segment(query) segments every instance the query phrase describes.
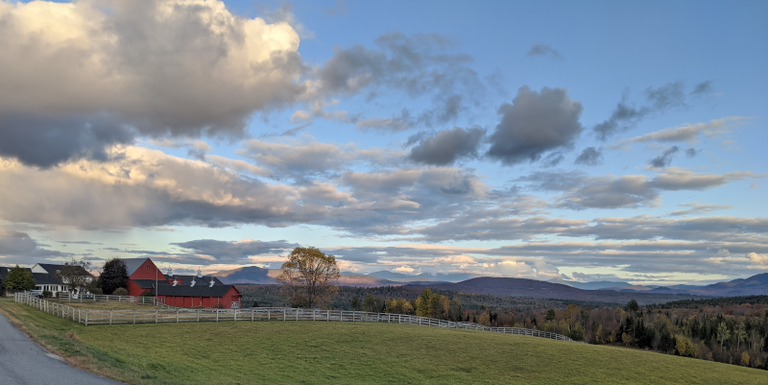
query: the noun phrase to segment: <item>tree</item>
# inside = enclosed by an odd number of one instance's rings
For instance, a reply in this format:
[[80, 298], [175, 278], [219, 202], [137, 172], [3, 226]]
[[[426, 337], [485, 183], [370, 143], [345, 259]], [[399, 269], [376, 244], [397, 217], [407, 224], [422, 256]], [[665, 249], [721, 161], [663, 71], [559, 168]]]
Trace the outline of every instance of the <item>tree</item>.
[[740, 342], [744, 341], [746, 339], [747, 335], [744, 325], [740, 321], [735, 331], [735, 335], [737, 342], [737, 352], [740, 348]]
[[628, 312], [636, 312], [639, 310], [639, 306], [636, 300], [632, 299], [626, 304], [624, 309]]
[[106, 262], [99, 278], [103, 294], [112, 294], [117, 288], [126, 288], [128, 279], [126, 266], [124, 262], [118, 258], [114, 258]]
[[292, 306], [309, 308], [328, 301], [338, 289], [339, 270], [334, 256], [325, 254], [318, 249], [313, 247], [305, 248], [297, 247], [291, 253], [288, 260], [281, 267], [281, 272], [277, 279], [283, 291], [288, 295]]
[[0, 279], [0, 297], [4, 296], [5, 294], [5, 285], [3, 280], [1, 276]]
[[350, 306], [352, 309], [357, 311], [362, 310], [362, 304], [360, 301], [359, 297], [356, 295], [350, 300]]
[[556, 318], [556, 313], [554, 309], [551, 308], [547, 310], [547, 313], [545, 317], [545, 321], [554, 321]]
[[730, 332], [725, 322], [721, 322], [718, 327], [717, 332], [717, 341], [720, 343], [721, 349], [722, 352], [724, 342], [730, 338]]
[[54, 275], [55, 279], [66, 287], [69, 292], [73, 292], [81, 288], [86, 288], [89, 284], [92, 278], [92, 277], [88, 271], [91, 265], [90, 261], [82, 260], [78, 261], [72, 257], [72, 260], [64, 265], [61, 269], [56, 271]]
[[113, 295], [122, 296], [126, 296], [129, 294], [128, 290], [122, 287], [115, 289], [113, 293], [112, 293]]
[[24, 268], [22, 268], [17, 265], [13, 268], [12, 268], [6, 277], [6, 283], [5, 283], [7, 290], [14, 291], [28, 291], [34, 289], [35, 287], [34, 277], [30, 271]]

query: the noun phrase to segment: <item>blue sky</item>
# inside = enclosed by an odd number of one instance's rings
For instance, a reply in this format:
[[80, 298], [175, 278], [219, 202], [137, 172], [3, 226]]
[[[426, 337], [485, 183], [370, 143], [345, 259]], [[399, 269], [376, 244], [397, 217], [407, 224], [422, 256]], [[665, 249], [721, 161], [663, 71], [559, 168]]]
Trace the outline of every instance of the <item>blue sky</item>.
[[137, 4], [127, 1], [1, 2], [0, 15], [10, 22], [0, 26], [0, 184], [0, 266], [87, 258], [98, 266], [107, 258], [149, 256], [180, 271], [214, 272], [249, 265], [278, 268], [291, 247], [313, 245], [337, 256], [342, 270], [364, 274], [382, 270], [413, 274], [457, 273], [572, 281], [619, 280], [650, 284], [717, 281], [758, 274], [768, 269], [767, 161], [764, 149], [768, 50], [765, 2], [451, 2], [311, 2], [189, 1]]

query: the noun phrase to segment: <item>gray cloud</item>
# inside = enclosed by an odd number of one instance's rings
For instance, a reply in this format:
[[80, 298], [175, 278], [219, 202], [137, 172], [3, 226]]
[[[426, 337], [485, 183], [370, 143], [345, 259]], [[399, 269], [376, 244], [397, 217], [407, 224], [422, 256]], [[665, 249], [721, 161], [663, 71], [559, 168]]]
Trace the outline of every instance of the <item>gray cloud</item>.
[[682, 107], [686, 106], [686, 96], [684, 90], [684, 84], [679, 81], [672, 83], [668, 83], [662, 86], [656, 88], [652, 87], [647, 88], [645, 92], [648, 101], [652, 103], [652, 107], [657, 110], [663, 110], [674, 107]]
[[609, 118], [605, 121], [595, 126], [593, 129], [600, 140], [605, 140], [616, 132], [628, 130], [644, 118], [650, 111], [647, 107], [637, 108], [629, 105], [625, 94], [621, 102], [619, 102]]
[[422, 163], [434, 165], [443, 165], [452, 164], [457, 160], [461, 158], [472, 157], [477, 157], [477, 147], [485, 134], [485, 130], [481, 128], [476, 128], [464, 129], [457, 127], [453, 129], [445, 130], [439, 132], [433, 136], [421, 139], [419, 143], [411, 149], [409, 157], [411, 160]]
[[428, 95], [433, 99], [433, 106], [422, 112], [413, 114], [406, 109], [390, 118], [374, 117], [356, 120], [357, 128], [396, 131], [402, 131], [417, 125], [431, 126], [435, 124], [444, 124], [455, 120], [466, 103], [475, 103], [485, 95], [485, 87], [475, 71], [466, 66], [473, 60], [467, 55], [446, 52], [455, 44], [450, 40], [438, 34], [420, 34], [409, 36], [399, 33], [390, 33], [381, 36], [374, 41], [379, 49], [368, 49], [358, 44], [346, 49], [335, 48], [334, 55], [314, 72], [321, 85], [316, 92], [321, 96], [341, 94], [350, 95], [367, 92], [369, 100], [377, 97], [379, 89], [386, 88], [401, 91], [412, 98]]
[[661, 154], [648, 162], [654, 168], [662, 168], [666, 167], [670, 165], [673, 157], [679, 150], [680, 149], [676, 146], [667, 149]]
[[0, 156], [13, 157], [26, 164], [43, 167], [48, 167], [77, 158], [88, 158], [103, 161], [108, 158], [105, 147], [117, 144], [129, 144], [133, 142], [135, 131], [123, 125], [113, 116], [104, 115], [92, 116], [64, 116], [56, 117], [26, 114], [26, 115], [0, 113]]
[[548, 155], [542, 160], [542, 166], [545, 167], [555, 167], [565, 159], [564, 155], [560, 152], [553, 152]]
[[568, 95], [567, 90], [559, 88], [552, 89], [545, 87], [540, 92], [532, 91], [526, 86], [522, 86], [511, 104], [503, 103], [497, 111], [503, 117], [490, 138], [491, 146], [487, 153], [489, 157], [499, 160], [505, 165], [513, 165], [527, 161], [532, 162], [538, 161], [544, 153], [564, 147], [571, 147], [575, 139], [582, 132], [583, 128], [579, 120], [582, 109], [581, 103], [571, 100]]
[[23, 264], [28, 264], [36, 262], [41, 258], [66, 258], [72, 256], [72, 253], [67, 253], [54, 250], [45, 249], [45, 245], [41, 244], [32, 238], [26, 233], [0, 227], [0, 264], [6, 265]]
[[697, 215], [704, 214], [712, 211], [719, 210], [731, 209], [733, 207], [729, 205], [715, 205], [709, 204], [687, 203], [683, 203], [679, 206], [689, 207], [689, 209], [683, 210], [679, 210], [671, 212], [670, 215], [674, 216], [678, 216]]
[[693, 148], [689, 148], [685, 150], [685, 152], [687, 157], [692, 158], [696, 156], [702, 150]]
[[573, 164], [578, 164], [592, 166], [596, 166], [602, 162], [602, 148], [588, 147], [587, 146], [577, 158]]
[[[679, 81], [672, 83], [668, 83], [659, 87], [648, 87], [645, 91], [646, 101], [650, 104], [640, 107], [633, 107], [628, 101], [628, 95], [626, 91], [609, 118], [601, 123], [593, 127], [593, 130], [599, 139], [604, 141], [618, 132], [629, 130], [649, 115], [658, 113], [662, 113], [670, 109], [684, 107], [688, 106], [687, 102], [684, 83]], [[696, 85], [691, 95], [700, 95], [700, 92], [711, 91], [709, 83], [705, 82]]]
[[540, 44], [534, 44], [526, 55], [531, 56], [550, 56], [555, 59], [562, 60], [563, 58], [559, 52], [548, 45]]
[[225, 8], [209, 4], [154, 2], [139, 7], [130, 1], [112, 1], [108, 10], [90, 2], [67, 4], [48, 3], [42, 20], [35, 3], [4, 7], [0, 16], [5, 22], [0, 25], [0, 66], [4, 72], [0, 94], [0, 153], [32, 165], [47, 167], [77, 158], [103, 159], [105, 148], [115, 144], [131, 143], [136, 135], [190, 137], [202, 135], [243, 136], [246, 119], [254, 112], [267, 110], [296, 101], [306, 88], [293, 80], [305, 70], [297, 50], [300, 37], [285, 23], [266, 25], [262, 19], [247, 19], [231, 15]]
[[707, 80], [702, 82], [695, 85], [694, 88], [691, 92], [692, 95], [699, 96], [705, 95], [714, 91], [714, 89], [712, 86], [712, 82], [711, 80]]
[[665, 129], [626, 139], [619, 140], [610, 146], [615, 148], [631, 143], [652, 143], [650, 142], [664, 143], [685, 142], [691, 144], [698, 142], [703, 137], [714, 138], [729, 133], [736, 128], [752, 120], [752, 118], [740, 117], [728, 117], [720, 119], [715, 119], [707, 123], [687, 124], [677, 127]]
[[191, 251], [197, 254], [202, 254], [211, 256], [216, 258], [216, 263], [234, 263], [241, 262], [251, 256], [281, 253], [294, 248], [299, 244], [289, 243], [283, 240], [265, 242], [256, 240], [227, 241], [223, 241], [208, 239], [203, 239], [171, 244]]
[[632, 208], [657, 204], [661, 191], [702, 190], [714, 188], [730, 182], [750, 178], [763, 177], [747, 172], [737, 172], [722, 174], [696, 174], [690, 171], [674, 168], [669, 168], [652, 178], [641, 175], [609, 176], [590, 177], [578, 172], [563, 173], [539, 172], [517, 179], [517, 181], [528, 183], [529, 187], [538, 190], [545, 191], [564, 192], [556, 200], [555, 207], [579, 210], [590, 208], [617, 208], [621, 207]]

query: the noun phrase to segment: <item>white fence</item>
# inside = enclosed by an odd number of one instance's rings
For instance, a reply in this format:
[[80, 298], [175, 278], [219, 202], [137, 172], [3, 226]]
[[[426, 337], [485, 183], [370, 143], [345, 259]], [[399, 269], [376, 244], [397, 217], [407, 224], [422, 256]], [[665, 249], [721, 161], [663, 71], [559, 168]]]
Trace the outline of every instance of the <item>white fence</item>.
[[158, 323], [248, 321], [310, 321], [333, 322], [379, 322], [469, 330], [473, 330], [538, 337], [573, 342], [571, 338], [555, 333], [525, 328], [507, 327], [488, 327], [474, 323], [458, 322], [408, 315], [354, 311], [309, 309], [283, 308], [212, 309], [202, 308], [147, 309], [127, 310], [104, 310], [82, 309], [67, 305], [61, 301], [52, 301], [43, 299], [24, 293], [16, 293], [15, 302], [23, 303], [45, 312], [88, 325]]
[[91, 295], [85, 296], [81, 295], [77, 296], [73, 296], [65, 292], [61, 292], [57, 298], [63, 302], [75, 302], [79, 303], [98, 302], [120, 302], [129, 303], [144, 304], [160, 306], [164, 305], [163, 299], [157, 299], [153, 296], [128, 296], [106, 295]]

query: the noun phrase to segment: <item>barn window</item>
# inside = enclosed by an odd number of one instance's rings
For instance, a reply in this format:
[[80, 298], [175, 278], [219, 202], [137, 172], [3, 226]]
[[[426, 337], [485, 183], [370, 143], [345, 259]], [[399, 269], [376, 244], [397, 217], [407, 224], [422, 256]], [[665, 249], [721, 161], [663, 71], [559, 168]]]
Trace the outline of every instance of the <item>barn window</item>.
[[150, 264], [148, 263], [146, 267], [148, 269], [150, 269]]

